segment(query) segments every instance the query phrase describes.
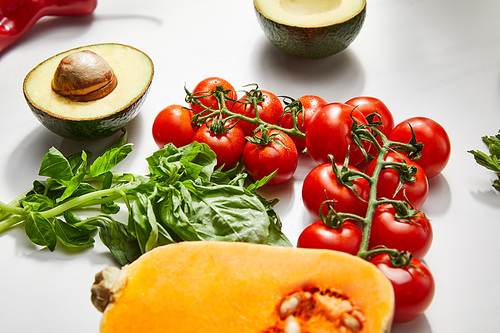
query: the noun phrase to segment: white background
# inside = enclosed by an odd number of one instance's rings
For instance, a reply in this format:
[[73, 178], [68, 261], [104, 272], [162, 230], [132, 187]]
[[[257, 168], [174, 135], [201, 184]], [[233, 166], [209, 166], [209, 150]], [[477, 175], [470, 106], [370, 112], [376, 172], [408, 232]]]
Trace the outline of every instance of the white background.
[[[22, 83], [25, 76], [38, 63], [55, 54], [79, 46], [104, 42], [126, 43], [140, 49], [151, 57], [155, 65], [155, 75], [152, 88], [139, 116], [128, 126], [130, 140], [136, 147], [121, 169], [138, 173], [147, 173], [145, 158], [157, 148], [150, 133], [155, 114], [168, 104], [184, 104], [184, 85], [192, 89], [198, 81], [209, 76], [223, 76], [238, 89], [249, 83], [257, 83], [263, 89], [297, 98], [307, 94], [316, 94], [331, 102], [343, 102], [358, 95], [371, 95], [384, 100], [398, 122], [413, 116], [428, 116], [439, 122], [448, 130], [452, 143], [452, 157], [445, 171], [430, 182], [430, 196], [423, 209], [432, 220], [435, 234], [434, 242], [426, 261], [436, 280], [436, 297], [426, 314], [409, 324], [393, 326], [393, 332], [478, 332], [495, 331], [500, 324], [497, 313], [500, 297], [500, 269], [497, 259], [500, 230], [500, 195], [490, 187], [495, 175], [477, 165], [467, 150], [484, 148], [480, 136], [496, 134], [500, 127], [500, 2], [496, 0], [387, 0], [369, 1], [366, 20], [360, 35], [347, 50], [337, 55], [322, 60], [299, 60], [281, 53], [268, 42], [258, 25], [251, 0], [221, 0], [205, 1], [102, 0], [93, 16], [70, 18], [44, 18], [19, 42], [0, 55], [0, 201], [8, 202], [29, 188], [37, 173], [43, 156], [52, 145], [66, 153], [74, 153], [84, 148], [99, 153], [111, 140], [89, 143], [80, 143], [60, 138], [43, 127], [32, 115], [22, 95]], [[30, 244], [22, 226], [0, 235], [0, 333], [39, 332], [97, 332], [101, 315], [90, 303], [90, 289], [95, 272], [115, 263], [102, 245], [83, 251], [73, 251], [59, 247], [53, 253]], [[302, 205], [300, 194], [302, 180], [314, 163], [303, 157], [293, 182], [266, 191], [281, 200], [276, 208], [283, 220], [285, 232], [294, 244], [300, 232], [310, 221]]]

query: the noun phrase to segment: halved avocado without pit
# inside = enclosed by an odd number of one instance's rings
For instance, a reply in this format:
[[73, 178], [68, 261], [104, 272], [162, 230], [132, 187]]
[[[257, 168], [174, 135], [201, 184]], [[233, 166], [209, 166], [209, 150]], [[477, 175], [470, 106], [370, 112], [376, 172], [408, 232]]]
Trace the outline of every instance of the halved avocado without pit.
[[284, 52], [300, 58], [323, 58], [337, 53], [347, 48], [357, 37], [363, 25], [366, 13], [366, 0], [254, 0], [254, 7], [260, 24], [265, 34], [272, 44]]
[[24, 79], [23, 88], [24, 97], [33, 113], [40, 122], [51, 131], [63, 137], [80, 141], [87, 141], [103, 138], [111, 135], [123, 128], [138, 114], [152, 83], [154, 68], [152, 61], [145, 53], [131, 46], [113, 43], [105, 43], [79, 47], [58, 54], [44, 61], [31, 70]]

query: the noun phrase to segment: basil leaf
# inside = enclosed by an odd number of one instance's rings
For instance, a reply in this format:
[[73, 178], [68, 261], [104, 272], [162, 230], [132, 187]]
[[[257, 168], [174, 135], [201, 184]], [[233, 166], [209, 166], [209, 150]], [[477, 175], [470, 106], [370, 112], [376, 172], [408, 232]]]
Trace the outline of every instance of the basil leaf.
[[49, 177], [58, 180], [69, 181], [73, 176], [72, 169], [69, 162], [63, 154], [58, 150], [54, 147], [51, 147], [48, 153], [44, 157], [39, 170], [39, 175]]
[[55, 233], [51, 222], [40, 214], [35, 212], [29, 214], [25, 222], [25, 230], [26, 234], [30, 240], [34, 243], [38, 245], [47, 247], [50, 251], [54, 251], [57, 242], [57, 238]]
[[55, 219], [54, 228], [55, 233], [59, 241], [63, 244], [68, 247], [77, 247], [75, 248], [85, 247], [93, 245], [94, 241], [93, 234], [94, 236], [94, 230], [90, 230], [85, 228], [80, 228], [64, 222], [58, 219]]
[[126, 144], [126, 145], [115, 147], [107, 150], [93, 162], [89, 169], [90, 175], [93, 177], [97, 177], [106, 173], [112, 170], [117, 165], [125, 159], [132, 150], [133, 146], [132, 144]]
[[109, 217], [101, 217], [99, 225], [99, 236], [103, 244], [108, 248], [115, 259], [122, 265], [130, 263], [137, 259], [142, 253], [135, 237], [132, 236], [128, 231], [125, 225]]
[[82, 150], [80, 157], [80, 162], [77, 169], [75, 171], [75, 175], [71, 178], [69, 182], [63, 182], [66, 188], [61, 197], [56, 201], [62, 201], [66, 199], [72, 195], [79, 187], [86, 174], [87, 166], [87, 154]]
[[23, 198], [20, 203], [22, 207], [27, 208], [28, 211], [33, 212], [37, 212], [44, 211], [50, 209], [54, 207], [54, 201], [48, 197], [44, 195], [40, 194], [30, 194]]
[[243, 188], [225, 185], [204, 186], [191, 182], [184, 183], [191, 195], [191, 199], [189, 215], [179, 214], [176, 219], [170, 218], [168, 227], [175, 231], [183, 240], [208, 240], [237, 241], [267, 244], [269, 233], [269, 218], [265, 207], [257, 197], [247, 194]]
[[156, 218], [153, 211], [152, 205], [149, 200], [145, 195], [138, 193], [136, 198], [130, 208], [129, 221], [128, 228], [135, 230], [135, 234], [142, 252], [146, 252], [157, 246], [158, 236], [158, 231]]

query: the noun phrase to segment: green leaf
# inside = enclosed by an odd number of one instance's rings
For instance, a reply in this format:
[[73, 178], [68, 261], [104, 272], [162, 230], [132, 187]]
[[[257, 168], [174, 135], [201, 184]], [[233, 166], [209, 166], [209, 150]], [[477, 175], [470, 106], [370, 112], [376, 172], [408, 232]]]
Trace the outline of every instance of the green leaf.
[[94, 242], [94, 230], [90, 230], [82, 227], [76, 227], [70, 224], [64, 222], [58, 219], [55, 219], [54, 228], [55, 233], [57, 237], [65, 246], [70, 247], [75, 247], [77, 248], [91, 246]]
[[30, 240], [34, 243], [38, 245], [47, 247], [50, 251], [54, 251], [57, 242], [57, 238], [51, 222], [40, 214], [41, 213], [30, 213], [25, 222], [25, 230], [26, 234]]
[[109, 249], [113, 256], [121, 265], [125, 265], [134, 261], [139, 258], [142, 252], [137, 242], [137, 239], [128, 232], [127, 227], [123, 224], [107, 216], [99, 216], [99, 236], [103, 244]]
[[87, 155], [85, 151], [82, 151], [80, 157], [80, 162], [78, 166], [74, 172], [74, 176], [67, 182], [63, 182], [66, 188], [61, 197], [56, 201], [62, 201], [70, 197], [79, 187], [86, 174], [87, 162]]
[[137, 197], [130, 207], [130, 209], [128, 229], [132, 228], [135, 230], [135, 234], [142, 252], [147, 252], [157, 246], [158, 236], [158, 230], [156, 218], [154, 214], [152, 204], [146, 196], [138, 192]]
[[100, 176], [110, 171], [125, 159], [132, 150], [133, 146], [132, 144], [124, 144], [126, 145], [111, 148], [107, 150], [92, 163], [89, 170], [91, 176], [96, 177]]
[[33, 212], [39, 212], [43, 211], [48, 210], [54, 207], [54, 201], [50, 198], [44, 195], [34, 193], [36, 194], [32, 194], [28, 195], [21, 200], [21, 206], [26, 208], [28, 211]]
[[268, 244], [269, 231], [269, 219], [266, 209], [260, 200], [255, 196], [250, 195], [242, 188], [227, 185], [205, 186], [199, 185], [192, 182], [184, 183], [192, 196], [190, 215], [178, 216], [174, 219], [170, 219], [168, 227], [173, 230], [184, 240], [206, 240], [237, 241]]
[[39, 171], [39, 175], [48, 177], [52, 178], [56, 180], [69, 181], [73, 176], [72, 168], [69, 162], [63, 154], [55, 148], [51, 147], [48, 152], [44, 157], [41, 165]]

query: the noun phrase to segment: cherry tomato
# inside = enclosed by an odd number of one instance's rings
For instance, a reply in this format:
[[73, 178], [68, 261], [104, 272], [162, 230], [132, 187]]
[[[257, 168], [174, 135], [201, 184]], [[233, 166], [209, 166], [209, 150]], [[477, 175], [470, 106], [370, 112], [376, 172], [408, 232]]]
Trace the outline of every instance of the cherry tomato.
[[380, 254], [369, 261], [377, 266], [382, 272], [391, 282], [393, 286], [395, 297], [395, 309], [394, 322], [399, 323], [412, 321], [422, 314], [428, 307], [431, 303], [435, 292], [435, 281], [429, 269], [422, 262], [415, 258], [411, 259], [410, 264], [413, 268], [409, 266], [403, 267], [395, 267], [391, 264], [391, 260], [388, 254]]
[[[283, 105], [276, 95], [268, 91], [262, 90], [253, 90], [249, 92], [251, 96], [254, 96], [262, 94], [263, 101], [257, 104], [257, 111], [260, 119], [272, 125], [278, 125], [280, 117], [283, 113]], [[250, 118], [255, 118], [256, 115], [254, 105], [245, 101], [249, 96], [248, 92], [244, 97], [234, 104], [232, 111], [241, 114]], [[245, 121], [241, 121], [238, 123], [243, 130], [246, 136], [252, 136], [257, 126]]]
[[399, 217], [396, 210], [392, 204], [382, 204], [377, 207], [373, 216], [370, 236], [369, 247], [373, 247], [382, 245], [400, 251], [410, 251], [415, 258], [422, 259], [427, 253], [432, 245], [433, 233], [430, 221], [423, 213], [419, 211], [414, 215], [407, 217], [403, 216]]
[[304, 248], [308, 248], [327, 249], [345, 252], [354, 255], [358, 253], [360, 247], [362, 236], [361, 230], [354, 224], [348, 221], [344, 222], [340, 228], [332, 228], [328, 227], [321, 221], [316, 221], [305, 228], [300, 235], [298, 239], [297, 247]]
[[205, 143], [216, 153], [217, 159], [217, 163], [216, 168], [222, 167], [222, 170], [227, 170], [235, 166], [238, 161], [242, 158], [243, 152], [246, 142], [245, 136], [241, 128], [233, 122], [226, 122], [222, 128], [215, 129], [215, 134], [212, 127], [213, 121], [209, 122], [204, 124], [198, 129], [194, 135], [193, 140], [201, 143]]
[[391, 141], [401, 142], [405, 143], [409, 142], [412, 137], [410, 126], [413, 130], [417, 142], [423, 143], [423, 148], [420, 159], [415, 160], [424, 170], [428, 178], [436, 177], [446, 166], [451, 155], [451, 145], [449, 137], [445, 129], [440, 124], [433, 120], [425, 117], [412, 117], [396, 125], [389, 137]]
[[190, 143], [194, 135], [195, 129], [191, 126], [192, 111], [179, 105], [174, 104], [167, 107], [160, 111], [153, 122], [152, 131], [153, 138], [159, 148], [163, 148], [166, 144], [171, 143], [178, 147], [186, 145]]
[[[324, 105], [329, 104], [323, 98], [313, 95], [306, 95], [301, 97], [296, 100], [303, 107], [303, 111], [300, 111], [297, 115], [297, 121], [299, 130], [304, 133], [306, 132], [307, 125], [309, 121], [313, 114], [319, 110]], [[293, 128], [293, 117], [291, 113], [284, 113], [279, 122], [281, 127], [288, 128]], [[305, 143], [305, 139], [298, 138], [296, 137], [292, 137], [297, 147], [298, 151], [303, 151], [306, 147]]]
[[[306, 131], [306, 144], [307, 150], [312, 159], [318, 163], [326, 163], [330, 162], [330, 154], [334, 157], [336, 162], [343, 162], [345, 159], [349, 150], [349, 164], [353, 165], [357, 165], [364, 159], [364, 155], [353, 139], [351, 133], [354, 118], [358, 124], [367, 124], [366, 119], [362, 113], [349, 105], [340, 103], [330, 103], [319, 109], [309, 121]], [[362, 147], [367, 151], [371, 148], [371, 143], [363, 140]]]
[[[329, 209], [322, 203], [326, 200], [334, 200], [333, 208], [338, 212], [351, 213], [361, 216], [365, 216], [367, 208], [367, 202], [369, 195], [369, 185], [365, 178], [357, 178], [351, 181], [359, 197], [348, 187], [338, 182], [337, 178], [332, 167], [342, 168], [342, 164], [336, 163], [334, 167], [332, 163], [323, 163], [312, 169], [307, 175], [304, 180], [302, 188], [302, 197], [304, 205], [309, 214], [316, 220], [320, 219], [320, 208], [326, 217]], [[352, 170], [357, 170], [354, 166], [348, 166]]]
[[374, 121], [379, 121], [382, 123], [379, 128], [384, 135], [388, 137], [395, 125], [394, 119], [392, 114], [386, 105], [380, 100], [374, 97], [366, 96], [358, 96], [360, 97], [355, 97], [344, 103], [353, 106], [358, 110], [367, 118], [370, 114], [377, 113], [378, 115], [374, 117]]
[[[265, 145], [260, 145], [248, 141], [245, 146], [243, 153], [243, 162], [248, 173], [252, 179], [259, 180], [269, 175], [278, 170], [276, 174], [270, 179], [267, 185], [275, 185], [283, 183], [292, 178], [296, 170], [298, 163], [298, 153], [295, 145], [292, 139], [286, 134], [278, 130], [271, 130], [266, 134], [274, 138]], [[262, 137], [262, 132], [259, 131], [255, 137]]]
[[[383, 197], [402, 201], [406, 201], [405, 196], [408, 202], [416, 209], [419, 209], [424, 203], [427, 197], [429, 189], [428, 180], [423, 169], [417, 164], [404, 155], [394, 152], [389, 152], [384, 159], [387, 162], [405, 163], [413, 167], [416, 171], [413, 182], [405, 181], [400, 189], [397, 190], [400, 183], [400, 175], [397, 170], [390, 168], [384, 168], [381, 172], [377, 184], [377, 194], [378, 198]], [[376, 164], [376, 160], [372, 160], [366, 168], [366, 174], [372, 176]]]
[[[220, 107], [217, 98], [214, 96], [210, 95], [211, 92], [216, 90], [217, 86], [221, 85], [223, 89], [228, 91], [228, 97], [235, 101], [237, 95], [234, 88], [231, 83], [224, 79], [219, 77], [210, 77], [204, 79], [197, 84], [191, 93], [196, 96], [207, 96], [197, 99], [201, 104], [207, 108], [214, 110], [218, 110]], [[205, 111], [203, 107], [195, 103], [191, 103], [191, 107], [195, 113], [201, 113]], [[230, 110], [234, 102], [234, 101], [226, 101], [226, 107]]]

